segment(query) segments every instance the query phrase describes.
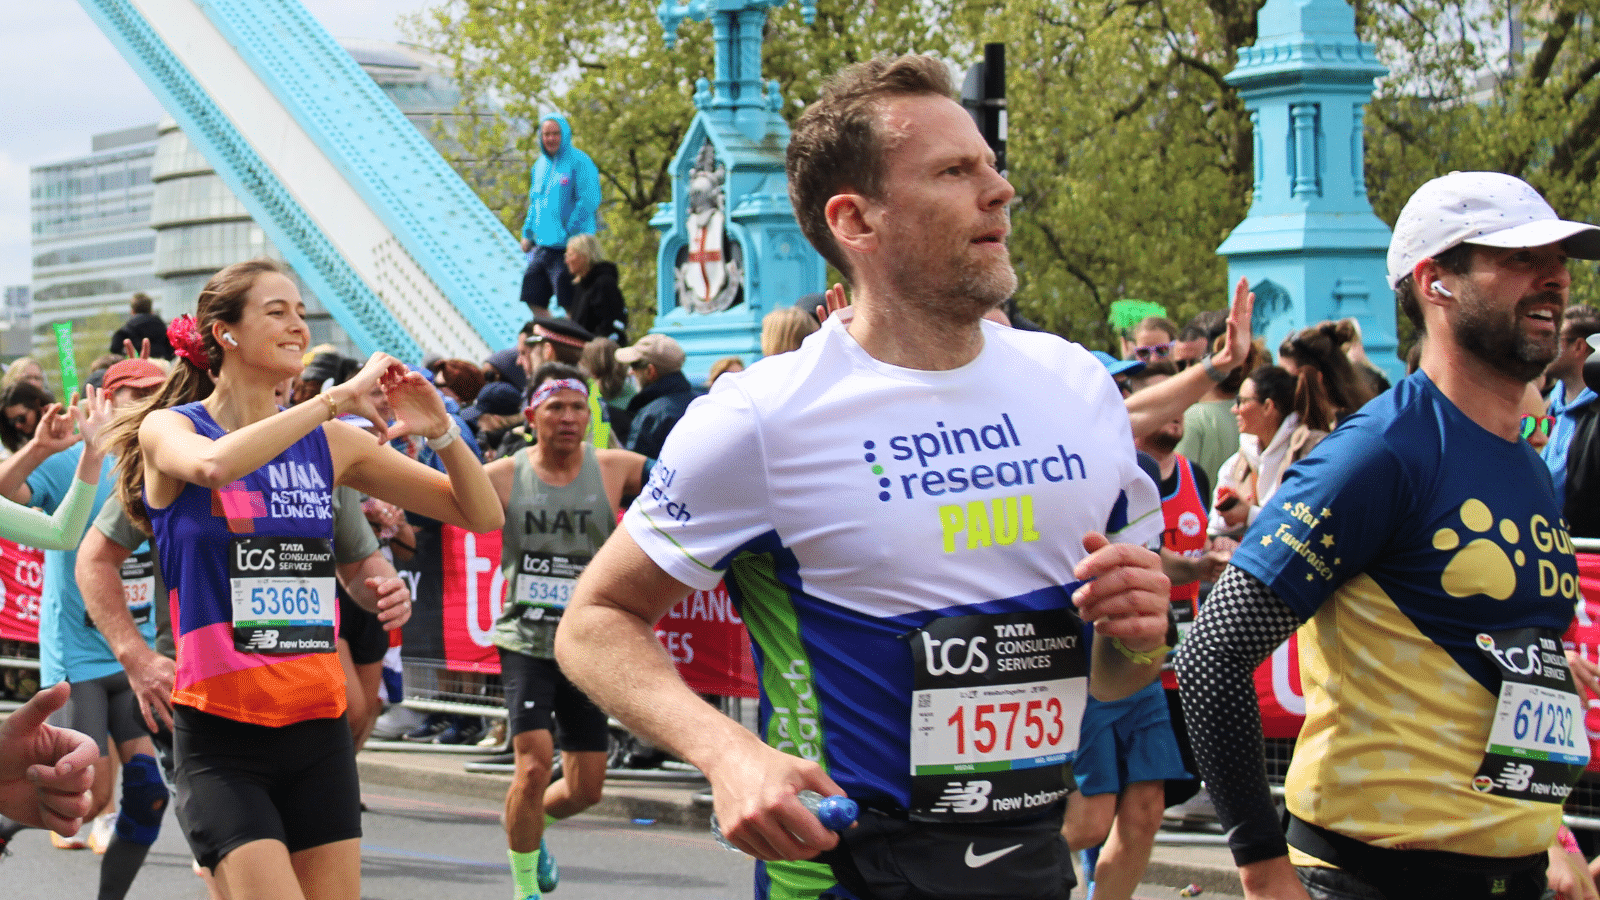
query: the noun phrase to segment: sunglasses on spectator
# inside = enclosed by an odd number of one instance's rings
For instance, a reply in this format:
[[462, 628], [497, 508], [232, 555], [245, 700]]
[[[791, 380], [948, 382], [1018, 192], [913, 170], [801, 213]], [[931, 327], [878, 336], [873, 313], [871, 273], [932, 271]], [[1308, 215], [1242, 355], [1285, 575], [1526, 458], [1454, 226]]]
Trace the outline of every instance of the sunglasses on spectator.
[[10, 425], [17, 428], [22, 428], [27, 426], [33, 411], [10, 417], [7, 420]]
[[1537, 431], [1548, 439], [1553, 428], [1555, 417], [1546, 415], [1540, 416], [1524, 415], [1521, 420], [1521, 439], [1529, 439]]
[[1172, 352], [1175, 342], [1170, 342], [1148, 346], [1139, 346], [1134, 349], [1135, 358], [1146, 363], [1154, 360], [1166, 360]]

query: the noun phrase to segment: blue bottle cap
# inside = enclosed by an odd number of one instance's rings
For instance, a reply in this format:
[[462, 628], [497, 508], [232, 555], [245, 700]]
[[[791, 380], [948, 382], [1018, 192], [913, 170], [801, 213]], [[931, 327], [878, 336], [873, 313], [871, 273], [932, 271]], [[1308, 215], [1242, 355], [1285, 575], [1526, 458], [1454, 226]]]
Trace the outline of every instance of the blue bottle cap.
[[855, 800], [843, 796], [824, 798], [818, 803], [817, 816], [823, 826], [833, 831], [842, 831], [855, 822], [859, 814], [859, 807]]

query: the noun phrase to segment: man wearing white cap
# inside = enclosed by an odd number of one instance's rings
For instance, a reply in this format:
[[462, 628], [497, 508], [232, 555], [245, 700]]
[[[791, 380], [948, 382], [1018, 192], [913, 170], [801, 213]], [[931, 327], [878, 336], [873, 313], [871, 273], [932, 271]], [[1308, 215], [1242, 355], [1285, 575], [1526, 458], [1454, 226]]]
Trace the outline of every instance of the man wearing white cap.
[[[1583, 708], [1559, 641], [1573, 614], [1578, 585], [1572, 548], [1546, 467], [1520, 435], [1519, 402], [1527, 384], [1555, 357], [1570, 280], [1566, 260], [1600, 258], [1600, 228], [1561, 220], [1530, 185], [1503, 174], [1454, 172], [1423, 185], [1400, 212], [1388, 256], [1389, 279], [1400, 305], [1424, 337], [1420, 370], [1350, 418], [1293, 470], [1243, 541], [1179, 652], [1177, 666], [1196, 759], [1223, 821], [1248, 897], [1540, 897], [1563, 802], [1588, 760]], [[1253, 669], [1297, 628], [1307, 717], [1285, 783], [1290, 826], [1285, 839], [1264, 778]]]

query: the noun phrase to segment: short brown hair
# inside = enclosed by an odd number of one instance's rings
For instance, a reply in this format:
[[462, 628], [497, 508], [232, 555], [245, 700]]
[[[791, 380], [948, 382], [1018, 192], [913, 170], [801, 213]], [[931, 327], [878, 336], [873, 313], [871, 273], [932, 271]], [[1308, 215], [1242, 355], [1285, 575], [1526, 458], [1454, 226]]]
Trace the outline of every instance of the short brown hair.
[[897, 57], [879, 57], [844, 68], [824, 86], [821, 96], [806, 109], [795, 126], [787, 149], [786, 164], [791, 202], [802, 231], [818, 252], [847, 278], [852, 273], [827, 223], [826, 206], [831, 197], [849, 189], [871, 198], [881, 198], [886, 154], [893, 147], [881, 125], [882, 105], [889, 99], [930, 94], [954, 99], [954, 85], [946, 65], [926, 55], [905, 55]]
[[[1426, 329], [1413, 275], [1409, 272], [1395, 284], [1396, 299], [1401, 309], [1413, 325], [1419, 334], [1426, 334]], [[1437, 254], [1432, 258], [1443, 269], [1454, 274], [1463, 275], [1471, 270], [1473, 250], [1471, 244], [1461, 242]]]
[[1583, 304], [1571, 304], [1563, 312], [1562, 322], [1563, 340], [1570, 341], [1581, 338], [1586, 339], [1593, 334], [1600, 333], [1600, 312], [1591, 306]]
[[1141, 330], [1155, 330], [1164, 333], [1169, 341], [1177, 340], [1179, 331], [1177, 325], [1171, 320], [1164, 316], [1151, 315], [1141, 320], [1129, 331], [1130, 336]]

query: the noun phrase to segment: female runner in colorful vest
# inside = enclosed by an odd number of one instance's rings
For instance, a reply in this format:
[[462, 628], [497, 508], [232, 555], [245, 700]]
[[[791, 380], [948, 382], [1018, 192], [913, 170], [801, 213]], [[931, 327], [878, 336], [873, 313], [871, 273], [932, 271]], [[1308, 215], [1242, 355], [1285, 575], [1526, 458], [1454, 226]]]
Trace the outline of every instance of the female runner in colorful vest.
[[[118, 458], [118, 492], [130, 517], [153, 528], [169, 593], [178, 652], [174, 702], [177, 773], [188, 839], [199, 863], [212, 869], [230, 900], [297, 898], [353, 900], [360, 896], [359, 793], [336, 646], [331, 491], [339, 483], [433, 518], [481, 533], [501, 528], [503, 517], [497, 495], [432, 385], [388, 355], [374, 354], [357, 376], [308, 402], [280, 411], [273, 387], [298, 371], [310, 337], [299, 292], [278, 263], [256, 260], [230, 266], [213, 276], [200, 295], [196, 315], [178, 319], [168, 331], [180, 360], [158, 392], [112, 425], [109, 445]], [[348, 412], [381, 423], [367, 396], [376, 385], [383, 390], [397, 421], [379, 440], [337, 417]], [[387, 446], [386, 439], [404, 434], [424, 435], [442, 459], [446, 473], [427, 468]], [[409, 603], [391, 594], [379, 600], [381, 619], [404, 621]]]

